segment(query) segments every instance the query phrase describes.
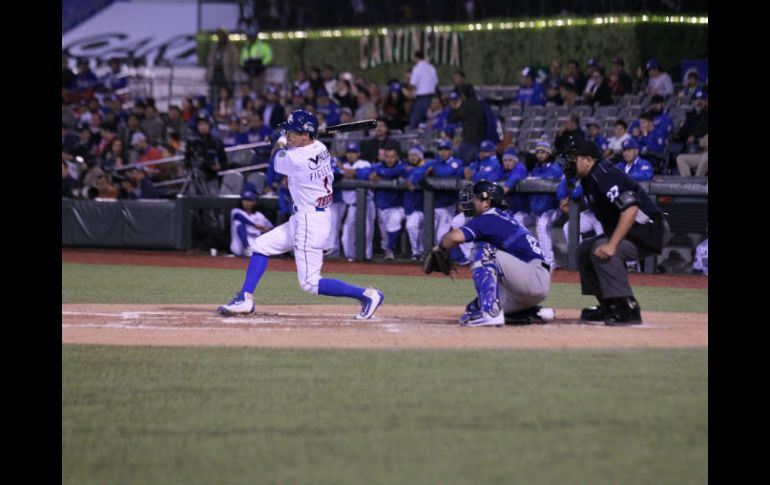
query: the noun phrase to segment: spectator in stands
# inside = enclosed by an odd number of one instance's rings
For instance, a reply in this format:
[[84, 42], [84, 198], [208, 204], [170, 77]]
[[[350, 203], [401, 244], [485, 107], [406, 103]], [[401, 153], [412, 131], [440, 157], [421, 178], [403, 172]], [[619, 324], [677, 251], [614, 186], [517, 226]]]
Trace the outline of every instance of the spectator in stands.
[[687, 112], [685, 120], [675, 136], [674, 141], [688, 145], [693, 145], [698, 144], [699, 140], [708, 133], [708, 95], [702, 90], [696, 90], [692, 98], [693, 108]]
[[291, 112], [297, 109], [302, 109], [307, 104], [307, 100], [306, 100], [304, 95], [304, 91], [294, 88], [292, 92], [292, 96], [290, 104], [290, 108], [287, 112]]
[[130, 180], [132, 188], [128, 198], [135, 199], [156, 199], [160, 197], [159, 193], [153, 183], [148, 179], [146, 170], [140, 166], [135, 165], [126, 171], [126, 177]]
[[625, 70], [624, 59], [618, 57], [613, 60], [610, 77], [610, 87], [613, 95], [622, 95], [632, 93], [632, 80], [629, 74]]
[[639, 156], [639, 146], [634, 139], [627, 139], [622, 146], [622, 160], [615, 165], [622, 170], [634, 180], [639, 181], [650, 181], [653, 177], [653, 167], [651, 163]]
[[145, 117], [140, 123], [140, 128], [147, 138], [148, 142], [153, 145], [156, 145], [165, 139], [165, 125], [159, 115], [155, 106], [148, 106], [145, 110]]
[[695, 168], [695, 176], [706, 176], [708, 173], [708, 133], [698, 140], [699, 147], [703, 150], [699, 153], [693, 153], [681, 154], [676, 157], [677, 168], [681, 176], [692, 176], [692, 169]]
[[654, 129], [660, 132], [667, 138], [673, 132], [674, 126], [673, 120], [665, 111], [665, 100], [663, 96], [659, 95], [655, 95], [651, 98], [651, 102], [649, 108], [649, 112], [653, 114], [654, 118], [653, 125], [654, 123]]
[[461, 96], [456, 93], [450, 93], [449, 98], [449, 102], [451, 110], [447, 120], [450, 123], [461, 123], [463, 134], [462, 142], [457, 150], [457, 156], [467, 165], [474, 161], [477, 157], [479, 144], [486, 138], [486, 118], [483, 107], [477, 99], [473, 90], [472, 86], [467, 85], [464, 92]]
[[92, 140], [93, 136], [88, 123], [80, 123], [77, 127], [76, 131], [79, 138], [71, 145], [69, 152], [75, 157], [81, 157], [83, 161], [88, 162], [93, 158], [94, 145]]
[[383, 117], [378, 118], [373, 137], [369, 139], [365, 140], [361, 143], [361, 158], [373, 163], [385, 161], [386, 149], [394, 149], [398, 152], [400, 148], [398, 141], [389, 138], [389, 129], [387, 125], [387, 120]]
[[273, 131], [269, 126], [265, 125], [260, 113], [254, 113], [251, 117], [242, 119], [241, 123], [246, 122], [247, 124], [248, 130], [237, 139], [238, 144], [254, 143], [267, 141], [273, 133]]
[[77, 61], [77, 74], [74, 81], [74, 89], [79, 99], [92, 99], [95, 90], [99, 84], [99, 82], [95, 74], [91, 71], [88, 59], [82, 58]]
[[218, 171], [228, 169], [228, 159], [221, 140], [212, 135], [211, 122], [210, 117], [203, 115], [199, 115], [197, 122], [198, 137], [189, 141], [187, 145], [187, 150], [188, 154], [192, 154], [200, 159], [200, 168], [206, 180], [209, 194], [217, 194], [219, 191], [219, 180]]
[[440, 125], [446, 120], [446, 116], [448, 116], [448, 110], [445, 109], [440, 96], [437, 95], [432, 98], [430, 107], [426, 113], [426, 126], [430, 129], [435, 130], [440, 129]]
[[414, 59], [415, 63], [408, 84], [414, 89], [413, 104], [410, 114], [409, 125], [409, 129], [416, 129], [425, 119], [425, 115], [431, 103], [431, 99], [436, 92], [438, 85], [438, 76], [435, 68], [427, 59], [422, 51], [420, 50], [414, 52]]
[[115, 93], [115, 91], [127, 88], [127, 77], [123, 75], [121, 71], [122, 67], [120, 59], [116, 58], [113, 58], [108, 61], [109, 68], [109, 72], [102, 76], [100, 82], [102, 86], [106, 91]]
[[214, 112], [214, 118], [219, 123], [225, 123], [229, 120], [231, 116], [236, 115], [235, 102], [232, 96], [232, 89], [227, 86], [221, 86], [218, 91], [218, 96], [215, 103], [216, 108]]
[[338, 81], [338, 77], [333, 66], [330, 64], [324, 64], [321, 71], [321, 76], [323, 80], [323, 87], [327, 93], [336, 93], [336, 88]]
[[561, 70], [561, 64], [559, 60], [555, 59], [550, 63], [548, 82], [555, 84], [557, 90], [562, 81]]
[[[133, 151], [131, 158], [133, 163], [144, 162], [161, 159], [163, 156], [162, 152], [157, 148], [148, 143], [146, 136], [141, 132], [135, 132], [131, 138], [131, 144]], [[153, 172], [158, 172], [158, 167], [154, 165], [148, 165], [147, 169]]]
[[[381, 111], [382, 101], [379, 86], [376, 82], [370, 82], [367, 87], [367, 90], [370, 96], [372, 102], [378, 110], [378, 116], [381, 115]], [[410, 99], [405, 99], [405, 109], [407, 113], [410, 113], [412, 103]], [[402, 81], [402, 90], [405, 90], [406, 85]]]
[[272, 50], [268, 43], [258, 37], [258, 32], [253, 32], [248, 35], [247, 43], [242, 46], [239, 56], [240, 64], [244, 71], [249, 77], [249, 83], [253, 86], [261, 84], [267, 66], [271, 64], [273, 56]]
[[693, 69], [688, 72], [686, 79], [686, 83], [682, 90], [678, 94], [679, 97], [692, 97], [695, 93], [698, 88], [698, 74], [697, 70]]
[[625, 141], [632, 138], [628, 131], [627, 123], [623, 119], [618, 119], [615, 123], [613, 136], [609, 138], [607, 149], [603, 155], [603, 158], [615, 162], [619, 162], [622, 157], [622, 146]]
[[452, 75], [452, 83], [453, 87], [452, 91], [456, 92], [460, 95], [466, 83], [466, 78], [465, 73], [461, 70], [455, 70]]
[[655, 129], [654, 122], [654, 115], [648, 111], [640, 115], [639, 120], [639, 136], [633, 137], [638, 144], [641, 150], [641, 154], [648, 158], [654, 159], [656, 163], [662, 161], [666, 142], [666, 138], [665, 134]]
[[[321, 75], [321, 69], [315, 66], [313, 66], [310, 71], [309, 82], [309, 90], [313, 93], [322, 88], [324, 88], [324, 81]], [[308, 88], [304, 88], [303, 91], [304, 92], [308, 91]]]
[[108, 146], [105, 151], [102, 163], [102, 168], [107, 172], [111, 172], [126, 167], [130, 164], [123, 141], [120, 137], [115, 137]]
[[62, 90], [63, 98], [66, 98], [69, 93], [75, 86], [75, 73], [69, 67], [69, 61], [66, 56], [62, 56]]
[[165, 127], [167, 131], [172, 131], [178, 134], [180, 140], [184, 142], [188, 140], [190, 136], [190, 129], [188, 124], [184, 120], [182, 110], [177, 105], [171, 105], [168, 110], [168, 115]]
[[634, 81], [634, 85], [632, 91], [633, 94], [645, 94], [647, 91], [649, 80], [648, 76], [647, 71], [644, 66], [638, 66], [636, 70], [636, 76]]
[[[376, 119], [378, 114], [377, 108], [374, 102], [371, 100], [370, 91], [365, 88], [358, 89], [357, 98], [357, 109], [355, 109], [354, 114], [353, 121], [361, 121], [369, 119]], [[403, 128], [403, 125], [398, 126], [397, 120], [390, 121], [387, 115], [385, 118], [389, 128]], [[403, 95], [400, 101], [403, 107]], [[339, 116], [336, 121], [339, 122]]]
[[221, 139], [225, 148], [227, 148], [237, 145], [236, 139], [240, 132], [240, 119], [234, 115], [229, 118], [228, 123], [228, 129], [221, 134]]
[[340, 108], [346, 107], [354, 111], [357, 107], [357, 103], [356, 94], [353, 89], [350, 81], [344, 79], [337, 82], [336, 91], [334, 94], [334, 99]]
[[565, 103], [560, 93], [560, 82], [557, 80], [550, 80], [547, 85], [546, 89], [546, 93], [545, 106], [561, 106]]
[[580, 69], [578, 61], [572, 59], [568, 61], [568, 68], [567, 75], [564, 77], [563, 82], [572, 84], [575, 88], [575, 92], [583, 92], [586, 82], [585, 76]]
[[267, 93], [266, 97], [266, 101], [263, 107], [255, 106], [255, 111], [260, 113], [265, 124], [272, 129], [276, 129], [278, 124], [284, 121], [287, 116], [282, 104], [279, 101], [277, 88], [269, 84], [266, 89]]
[[535, 70], [529, 67], [525, 67], [521, 72], [520, 81], [520, 85], [517, 94], [517, 100], [521, 105], [523, 107], [528, 105], [539, 106], [543, 106], [545, 103], [543, 89], [541, 85], [535, 82]]
[[295, 78], [292, 84], [292, 90], [296, 89], [303, 93], [305, 91], [311, 87], [310, 79], [309, 79], [305, 70], [298, 69], [295, 74]]
[[588, 97], [592, 96], [595, 90], [595, 84], [596, 82], [593, 76], [593, 74], [596, 70], [600, 68], [598, 61], [594, 58], [590, 58], [587, 62], [586, 68], [586, 83], [581, 96]]
[[[315, 115], [322, 114], [329, 125], [339, 124], [339, 107], [333, 102], [329, 98], [328, 94], [325, 89], [321, 89], [316, 92], [316, 102], [314, 106], [315, 111]], [[359, 102], [359, 107], [360, 109], [363, 103]]]
[[94, 155], [101, 161], [103, 160], [107, 150], [109, 146], [116, 137], [116, 134], [109, 126], [103, 125], [100, 128], [99, 137], [99, 141], [94, 150]]
[[77, 197], [77, 193], [80, 187], [78, 180], [70, 176], [68, 166], [66, 162], [62, 160], [62, 176], [61, 193], [61, 197], [66, 198], [72, 198]]
[[192, 98], [188, 96], [183, 99], [181, 112], [182, 116], [182, 120], [186, 123], [191, 123], [197, 116], [197, 110], [194, 105]]
[[595, 106], [604, 106], [613, 105], [612, 92], [606, 79], [604, 71], [602, 68], [596, 68], [592, 74], [592, 80], [594, 81], [591, 88], [591, 91], [586, 94], [586, 101]]
[[577, 90], [574, 84], [570, 82], [562, 82], [559, 88], [560, 94], [562, 101], [562, 105], [570, 109], [576, 105]]
[[570, 114], [555, 139], [554, 145], [556, 152], [561, 152], [565, 150], [572, 141], [576, 141], [585, 138], [585, 134], [580, 127], [580, 119], [578, 115], [574, 114]]
[[111, 182], [107, 176], [103, 172], [95, 177], [95, 181], [93, 186], [96, 190], [95, 193], [91, 191], [88, 192], [89, 198], [93, 198], [92, 195], [99, 198], [110, 199], [118, 199], [119, 187]]
[[219, 101], [218, 95], [221, 91], [221, 88], [226, 87], [232, 90], [236, 81], [239, 62], [239, 56], [237, 48], [229, 41], [228, 34], [224, 29], [218, 29], [215, 34], [216, 42], [211, 48], [208, 54], [206, 64], [206, 79], [210, 87], [209, 96], [215, 104]]
[[647, 94], [659, 95], [666, 97], [672, 95], [674, 91], [671, 77], [661, 69], [660, 63], [655, 59], [650, 59], [646, 65], [649, 75], [649, 82], [647, 88]]
[[597, 119], [593, 118], [587, 118], [585, 121], [585, 125], [588, 132], [585, 138], [596, 144], [599, 148], [601, 153], [604, 153], [608, 148], [608, 143], [604, 136], [601, 133], [601, 127]]
[[[397, 80], [393, 79], [389, 83], [389, 92], [387, 96], [383, 101], [382, 111], [390, 129], [403, 129], [409, 122], [409, 117], [406, 112], [405, 107], [405, 97], [403, 93], [401, 84]], [[433, 110], [434, 102], [431, 98], [431, 104], [426, 112], [426, 125], [430, 127], [433, 121], [437, 113]]]

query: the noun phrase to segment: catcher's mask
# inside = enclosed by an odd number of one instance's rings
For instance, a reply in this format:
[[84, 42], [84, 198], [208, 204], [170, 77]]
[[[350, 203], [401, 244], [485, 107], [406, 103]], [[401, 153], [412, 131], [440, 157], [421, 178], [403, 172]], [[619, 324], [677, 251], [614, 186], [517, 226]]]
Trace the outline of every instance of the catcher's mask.
[[504, 198], [504, 191], [502, 187], [493, 182], [484, 180], [472, 185], [468, 185], [462, 188], [459, 195], [461, 209], [466, 217], [471, 217], [475, 215], [475, 208], [473, 203], [473, 199], [486, 200], [490, 200], [492, 207], [496, 207], [503, 208], [507, 207]]

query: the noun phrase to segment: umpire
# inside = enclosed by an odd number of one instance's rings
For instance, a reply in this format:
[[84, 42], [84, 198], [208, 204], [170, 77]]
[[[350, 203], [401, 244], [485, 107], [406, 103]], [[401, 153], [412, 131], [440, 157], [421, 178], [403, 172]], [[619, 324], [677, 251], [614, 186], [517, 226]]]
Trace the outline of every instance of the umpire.
[[602, 160], [599, 147], [589, 140], [579, 140], [570, 147], [562, 159], [565, 174], [568, 180], [573, 177], [579, 179], [584, 191], [585, 199], [604, 229], [604, 234], [583, 241], [577, 248], [577, 263], [580, 274], [582, 294], [597, 296], [599, 306], [583, 309], [580, 320], [604, 321], [606, 325], [615, 326], [637, 325], [642, 323], [640, 307], [633, 295], [629, 282], [625, 262], [660, 253], [670, 234], [667, 222], [662, 212], [638, 183], [610, 162]]

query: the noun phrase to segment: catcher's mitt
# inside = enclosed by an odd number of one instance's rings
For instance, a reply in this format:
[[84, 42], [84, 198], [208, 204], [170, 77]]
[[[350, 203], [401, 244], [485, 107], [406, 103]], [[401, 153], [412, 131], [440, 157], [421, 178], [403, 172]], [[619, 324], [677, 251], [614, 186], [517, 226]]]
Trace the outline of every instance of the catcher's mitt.
[[425, 260], [423, 269], [426, 274], [429, 274], [435, 271], [440, 272], [451, 277], [451, 271], [456, 270], [452, 261], [450, 260], [448, 252], [439, 248], [431, 251]]

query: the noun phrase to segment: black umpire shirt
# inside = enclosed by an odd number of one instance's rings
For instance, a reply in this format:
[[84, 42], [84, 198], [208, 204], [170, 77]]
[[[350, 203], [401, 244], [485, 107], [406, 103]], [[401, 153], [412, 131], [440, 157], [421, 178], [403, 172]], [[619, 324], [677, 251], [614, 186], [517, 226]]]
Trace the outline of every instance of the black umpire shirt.
[[588, 175], [581, 180], [584, 191], [584, 196], [588, 204], [601, 224], [606, 235], [610, 238], [618, 223], [621, 211], [615, 204], [615, 199], [624, 192], [632, 191], [637, 194], [639, 201], [639, 211], [636, 217], [636, 224], [645, 224], [651, 219], [655, 219], [663, 213], [636, 181], [632, 179], [623, 171], [610, 162], [602, 160], [594, 164]]

